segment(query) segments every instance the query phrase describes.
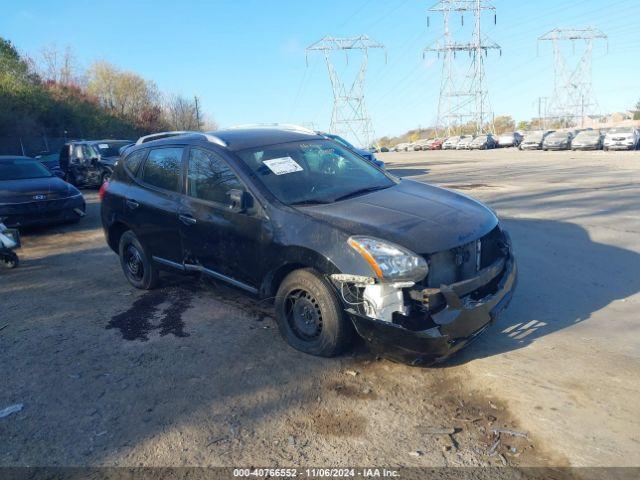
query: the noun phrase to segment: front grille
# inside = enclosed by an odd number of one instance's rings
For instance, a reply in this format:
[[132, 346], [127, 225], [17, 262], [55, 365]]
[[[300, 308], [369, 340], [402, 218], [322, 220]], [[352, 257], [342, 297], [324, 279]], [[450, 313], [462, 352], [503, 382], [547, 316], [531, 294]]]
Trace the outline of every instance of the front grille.
[[442, 285], [448, 285], [474, 277], [480, 269], [486, 268], [505, 255], [503, 235], [498, 226], [480, 239], [446, 251], [424, 256], [429, 265], [429, 272], [424, 287], [433, 288], [438, 288]]

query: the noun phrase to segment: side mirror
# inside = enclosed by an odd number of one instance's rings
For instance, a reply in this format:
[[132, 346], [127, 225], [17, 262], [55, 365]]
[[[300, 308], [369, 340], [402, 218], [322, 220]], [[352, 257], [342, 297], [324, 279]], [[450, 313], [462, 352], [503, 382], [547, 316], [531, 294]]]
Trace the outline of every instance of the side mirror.
[[60, 178], [64, 179], [65, 175], [64, 171], [63, 171], [60, 169], [54, 169], [53, 172], [54, 175]]
[[98, 158], [97, 157], [93, 157], [90, 159], [90, 163], [92, 167], [93, 167], [97, 166], [98, 162]]
[[229, 197], [229, 208], [233, 211], [237, 213], [242, 213], [244, 212], [253, 205], [253, 198], [248, 192], [238, 189], [232, 189], [227, 192], [227, 196]]

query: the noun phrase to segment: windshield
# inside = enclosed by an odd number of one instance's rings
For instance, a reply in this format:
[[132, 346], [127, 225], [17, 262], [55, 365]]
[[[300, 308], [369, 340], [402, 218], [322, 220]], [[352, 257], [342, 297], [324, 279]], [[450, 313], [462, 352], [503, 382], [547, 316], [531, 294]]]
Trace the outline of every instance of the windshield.
[[124, 146], [132, 143], [129, 141], [106, 141], [93, 144], [92, 146], [97, 149], [101, 157], [114, 157], [119, 156], [119, 150]]
[[537, 142], [541, 141], [543, 137], [543, 133], [541, 132], [536, 132], [528, 134], [525, 137], [525, 141], [530, 141]]
[[350, 149], [354, 150], [356, 148], [346, 140], [341, 137], [337, 135], [329, 134], [325, 135], [331, 139]]
[[459, 136], [452, 136], [454, 137], [450, 137], [447, 141], [448, 142], [452, 142], [450, 143], [457, 142], [461, 139], [460, 138]]
[[20, 160], [11, 160], [7, 161], [0, 161], [0, 181], [5, 180], [18, 180], [38, 178], [44, 178], [51, 177], [52, 175], [47, 168], [38, 161]]
[[236, 153], [271, 193], [283, 203], [291, 205], [298, 204], [329, 203], [370, 191], [387, 188], [396, 184], [395, 180], [349, 150], [329, 140], [314, 140], [307, 142], [294, 142], [245, 150]]
[[479, 136], [475, 138], [474, 138], [472, 142], [476, 144], [483, 143], [487, 140], [487, 137], [485, 136]]
[[576, 137], [581, 139], [584, 138], [597, 138], [601, 135], [599, 131], [584, 131], [579, 133]]
[[629, 127], [621, 127], [617, 128], [614, 128], [609, 131], [609, 134], [631, 134], [633, 133], [633, 129]]
[[563, 139], [567, 137], [569, 133], [565, 132], [554, 132], [549, 135], [548, 138], [553, 139]]

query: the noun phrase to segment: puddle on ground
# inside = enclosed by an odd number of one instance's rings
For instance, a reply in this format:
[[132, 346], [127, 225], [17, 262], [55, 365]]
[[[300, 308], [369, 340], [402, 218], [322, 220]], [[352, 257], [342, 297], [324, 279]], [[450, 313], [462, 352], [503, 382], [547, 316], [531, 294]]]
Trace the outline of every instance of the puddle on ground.
[[[185, 325], [182, 319], [182, 314], [190, 307], [194, 292], [188, 289], [178, 288], [164, 288], [148, 292], [134, 301], [129, 309], [112, 317], [105, 329], [118, 329], [125, 340], [132, 341], [136, 340], [143, 341], [149, 340], [149, 334], [153, 331], [158, 331], [160, 336], [171, 334], [177, 337], [185, 337], [189, 335], [185, 330]], [[162, 310], [160, 307], [164, 303], [170, 304]]]

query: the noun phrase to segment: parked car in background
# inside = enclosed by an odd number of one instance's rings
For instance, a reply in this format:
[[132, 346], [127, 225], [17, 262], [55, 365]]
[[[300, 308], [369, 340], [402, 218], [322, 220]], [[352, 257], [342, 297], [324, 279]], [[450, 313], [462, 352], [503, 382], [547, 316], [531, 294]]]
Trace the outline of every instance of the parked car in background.
[[380, 151], [381, 153], [385, 153], [389, 152], [389, 148], [385, 146], [381, 146], [383, 147], [380, 147]]
[[474, 150], [480, 150], [491, 149], [496, 148], [497, 143], [493, 135], [489, 134], [483, 134], [475, 137], [469, 145], [469, 149]]
[[542, 149], [546, 151], [549, 150], [567, 150], [571, 148], [571, 143], [573, 139], [573, 132], [569, 131], [556, 131], [546, 136], [543, 142]]
[[576, 150], [599, 150], [603, 148], [603, 143], [604, 137], [603, 133], [599, 130], [583, 130], [576, 135], [573, 139], [571, 143], [571, 149], [575, 151]]
[[345, 147], [350, 149], [354, 152], [381, 168], [385, 168], [385, 164], [382, 160], [377, 159], [372, 151], [359, 148], [354, 146], [344, 138], [338, 135], [329, 133], [315, 132], [338, 143]]
[[448, 138], [443, 142], [442, 146], [442, 150], [455, 150], [461, 137], [459, 136], [452, 136]]
[[56, 223], [77, 221], [85, 215], [85, 201], [81, 193], [74, 187], [55, 175], [37, 160], [29, 157], [9, 156], [0, 156], [0, 217], [7, 227], [23, 227]]
[[117, 165], [111, 180], [101, 188], [101, 217], [109, 247], [118, 254], [125, 278], [136, 288], [150, 289], [158, 285], [160, 269], [205, 275], [266, 300], [274, 297], [276, 321], [283, 338], [294, 348], [313, 355], [332, 357], [348, 349], [356, 333], [376, 347], [382, 355], [414, 364], [431, 363], [446, 358], [473, 340], [506, 308], [515, 289], [517, 269], [508, 234], [502, 228], [496, 215], [478, 201], [445, 189], [389, 175], [349, 149], [318, 135], [297, 130], [247, 128], [181, 135], [147, 142], [143, 139]]
[[431, 141], [427, 146], [428, 151], [429, 150], [441, 150], [443, 147], [444, 138], [435, 138], [431, 140]]
[[409, 143], [399, 143], [401, 144], [397, 144], [394, 148], [394, 151], [399, 152], [404, 151], [408, 151], [408, 149]]
[[60, 166], [59, 159], [59, 153], [43, 153], [36, 156], [35, 158], [46, 167], [55, 175], [61, 178], [65, 178], [65, 174]]
[[132, 140], [122, 140], [106, 139], [104, 140], [98, 140], [89, 142], [99, 154], [99, 163], [104, 169], [106, 174], [102, 175], [102, 181], [108, 181], [115, 165], [120, 156], [120, 151], [122, 148], [133, 144]]
[[71, 141], [64, 145], [60, 152], [60, 165], [65, 174], [66, 181], [75, 186], [90, 187], [100, 186], [102, 183], [102, 175], [106, 173], [108, 177], [112, 172], [107, 172], [100, 167], [99, 163], [99, 154], [95, 148], [89, 142], [83, 141]]
[[523, 137], [519, 132], [507, 132], [509, 133], [504, 133], [499, 136], [497, 140], [497, 146], [501, 148], [512, 147], [519, 147], [522, 141]]
[[540, 150], [546, 137], [554, 131], [532, 131], [525, 134], [521, 143], [519, 147], [522, 150]]
[[457, 151], [458, 150], [469, 150], [470, 148], [471, 142], [473, 141], [474, 137], [473, 135], [461, 135], [459, 141], [456, 146]]
[[604, 150], [631, 150], [640, 148], [640, 133], [638, 129], [633, 127], [617, 127], [609, 130], [605, 136], [603, 144]]

